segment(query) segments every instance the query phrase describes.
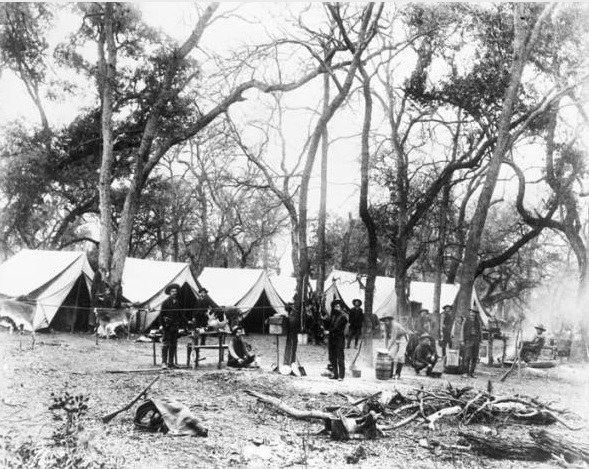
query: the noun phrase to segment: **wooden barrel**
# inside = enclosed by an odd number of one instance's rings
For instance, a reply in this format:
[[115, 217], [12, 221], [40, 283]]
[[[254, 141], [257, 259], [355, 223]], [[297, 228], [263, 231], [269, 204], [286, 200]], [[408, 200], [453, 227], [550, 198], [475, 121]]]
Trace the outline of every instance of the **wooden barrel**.
[[387, 350], [381, 350], [377, 352], [376, 367], [375, 366], [376, 379], [387, 380], [392, 378], [392, 360]]

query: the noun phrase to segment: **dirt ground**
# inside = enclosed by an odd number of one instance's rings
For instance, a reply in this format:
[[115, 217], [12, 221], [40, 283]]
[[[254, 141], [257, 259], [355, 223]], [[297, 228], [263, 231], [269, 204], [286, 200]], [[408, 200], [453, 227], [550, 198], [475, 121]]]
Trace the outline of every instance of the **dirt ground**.
[[[417, 375], [411, 370], [405, 370], [402, 381], [376, 380], [375, 370], [357, 361], [363, 375], [359, 378], [347, 377], [342, 383], [320, 376], [326, 365], [326, 347], [314, 345], [299, 345], [299, 357], [307, 372], [307, 377], [284, 376], [271, 372], [271, 364], [276, 361], [276, 342], [273, 336], [253, 336], [247, 337], [261, 358], [261, 369], [238, 371], [225, 368], [218, 370], [214, 351], [203, 351], [205, 358], [198, 370], [185, 369], [164, 371], [116, 373], [108, 372], [153, 368], [152, 344], [123, 339], [95, 341], [94, 336], [78, 334], [37, 334], [35, 348], [31, 349], [31, 336], [0, 332], [0, 396], [1, 422], [0, 439], [9, 435], [16, 441], [32, 438], [40, 442], [49, 437], [55, 424], [48, 408], [52, 401], [51, 393], [61, 394], [65, 391], [89, 397], [89, 411], [83, 422], [85, 438], [101, 460], [109, 467], [134, 468], [316, 467], [324, 468], [349, 466], [345, 459], [361, 446], [366, 450], [366, 458], [359, 461], [356, 467], [375, 468], [455, 468], [486, 467], [490, 468], [551, 467], [555, 464], [485, 459], [467, 452], [434, 453], [418, 444], [420, 439], [427, 438], [452, 443], [457, 442], [459, 427], [449, 418], [441, 423], [434, 432], [422, 423], [415, 423], [397, 430], [393, 435], [370, 441], [360, 440], [337, 442], [318, 434], [323, 427], [321, 422], [299, 421], [279, 413], [244, 392], [247, 388], [279, 397], [292, 406], [303, 409], [324, 410], [326, 406], [344, 404], [347, 396], [360, 398], [381, 390], [398, 390], [403, 394], [420, 387], [431, 389], [444, 386], [448, 382], [458, 387], [469, 385], [485, 390], [490, 379], [496, 395], [527, 395], [573, 410], [580, 417], [570, 420], [576, 425], [589, 422], [589, 366], [584, 363], [564, 363], [552, 369], [523, 369], [519, 378], [515, 372], [502, 384], [498, 380], [505, 370], [479, 365], [475, 380], [445, 374], [440, 380]], [[162, 376], [150, 391], [150, 397], [175, 397], [190, 408], [209, 431], [207, 438], [183, 437], [144, 433], [133, 427], [134, 408], [120, 415], [108, 424], [102, 424], [100, 417], [124, 405], [143, 389], [158, 373]], [[556, 423], [550, 430], [580, 441], [589, 442], [589, 431], [584, 429], [575, 433]], [[527, 436], [530, 427], [521, 425], [498, 429], [500, 433]], [[179, 362], [185, 364], [185, 347], [179, 346]], [[348, 365], [356, 351], [345, 350]], [[279, 351], [281, 357], [285, 339], [281, 338]], [[383, 346], [377, 341], [374, 351]], [[469, 425], [469, 430], [476, 430], [477, 425]]]

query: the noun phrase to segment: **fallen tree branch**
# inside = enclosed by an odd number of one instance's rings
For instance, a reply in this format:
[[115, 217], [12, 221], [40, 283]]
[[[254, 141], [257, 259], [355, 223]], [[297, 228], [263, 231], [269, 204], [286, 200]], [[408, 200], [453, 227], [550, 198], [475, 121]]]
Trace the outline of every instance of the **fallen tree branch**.
[[118, 410], [115, 411], [102, 417], [101, 419], [104, 424], [109, 422], [120, 413], [121, 413], [129, 409], [140, 399], [144, 396], [146, 396], [147, 392], [156, 381], [159, 380], [160, 376], [155, 377], [149, 385], [127, 404]]
[[284, 413], [296, 419], [314, 419], [331, 420], [337, 417], [333, 414], [321, 411], [311, 410], [302, 410], [289, 406], [278, 399], [252, 390], [244, 390], [249, 394], [255, 397], [262, 402], [269, 404], [277, 408]]
[[427, 417], [428, 425], [431, 430], [435, 430], [435, 422], [441, 418], [445, 416], [451, 415], [455, 415], [459, 414], [462, 410], [462, 406], [454, 406], [452, 407], [444, 408], [432, 414]]
[[413, 414], [397, 423], [384, 427], [379, 427], [380, 431], [385, 431], [393, 429], [399, 428], [411, 422], [416, 419], [420, 416], [420, 411], [417, 411], [413, 413]]

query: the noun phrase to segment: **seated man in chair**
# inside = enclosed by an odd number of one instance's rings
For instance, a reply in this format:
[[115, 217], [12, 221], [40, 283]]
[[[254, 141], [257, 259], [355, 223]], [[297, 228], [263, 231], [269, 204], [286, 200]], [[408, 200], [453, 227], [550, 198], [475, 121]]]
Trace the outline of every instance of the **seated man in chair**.
[[255, 360], [255, 356], [250, 345], [243, 340], [244, 331], [242, 327], [237, 325], [232, 328], [230, 341], [228, 345], [229, 357], [228, 355], [227, 366], [236, 368], [253, 367], [257, 367]]
[[537, 360], [545, 344], [545, 337], [542, 335], [546, 330], [542, 324], [535, 325], [536, 334], [531, 341], [524, 341], [522, 345], [521, 354], [521, 359], [526, 362]]

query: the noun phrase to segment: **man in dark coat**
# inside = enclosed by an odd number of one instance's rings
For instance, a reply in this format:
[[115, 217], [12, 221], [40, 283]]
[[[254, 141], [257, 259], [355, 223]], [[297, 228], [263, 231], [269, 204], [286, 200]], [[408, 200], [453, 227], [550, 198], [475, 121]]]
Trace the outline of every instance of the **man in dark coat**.
[[354, 338], [354, 348], [357, 348], [359, 339], [360, 339], [362, 333], [362, 329], [364, 318], [364, 314], [362, 308], [361, 309], [362, 301], [359, 299], [355, 299], [351, 301], [353, 305], [349, 312], [349, 330], [347, 344], [347, 348], [350, 348], [351, 342]]
[[[196, 297], [196, 301], [194, 319], [194, 328], [205, 330], [208, 325], [208, 319], [207, 312], [210, 302], [207, 298], [208, 292], [205, 288], [201, 288], [198, 292]], [[200, 345], [206, 345], [206, 336], [201, 334], [200, 339]]]
[[474, 373], [479, 357], [479, 349], [482, 338], [482, 329], [478, 311], [475, 309], [470, 309], [467, 317], [462, 324], [462, 331], [461, 335], [463, 351], [463, 364], [465, 373], [462, 377], [475, 377]]
[[229, 356], [228, 354], [227, 366], [237, 368], [242, 368], [251, 366], [255, 366], [255, 355], [252, 350], [252, 348], [243, 338], [244, 332], [242, 327], [238, 325], [233, 327], [231, 334], [231, 339], [228, 346]]
[[176, 368], [174, 361], [176, 354], [177, 344], [180, 326], [182, 325], [183, 321], [182, 311], [178, 297], [180, 290], [180, 286], [175, 283], [166, 286], [165, 293], [170, 296], [162, 303], [159, 317], [160, 323], [160, 329], [163, 333], [162, 340], [162, 368]]
[[344, 303], [340, 300], [336, 300], [331, 303], [332, 312], [328, 330], [328, 340], [329, 354], [333, 375], [331, 379], [343, 380], [345, 376], [345, 331], [348, 320], [343, 311]]
[[417, 375], [422, 370], [426, 367], [426, 374], [430, 374], [437, 362], [438, 358], [435, 348], [435, 341], [429, 334], [423, 334], [419, 337], [419, 341], [413, 352], [412, 361], [412, 365]]

